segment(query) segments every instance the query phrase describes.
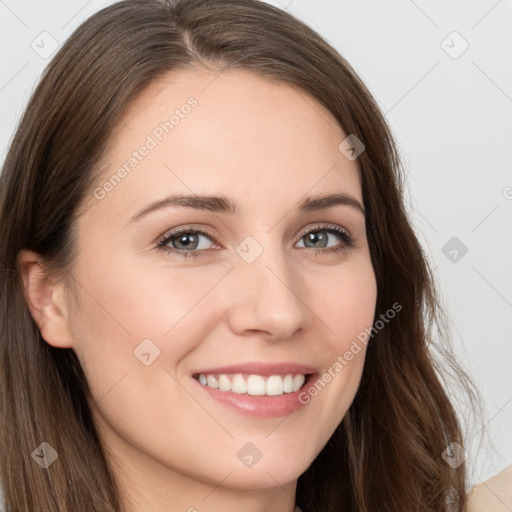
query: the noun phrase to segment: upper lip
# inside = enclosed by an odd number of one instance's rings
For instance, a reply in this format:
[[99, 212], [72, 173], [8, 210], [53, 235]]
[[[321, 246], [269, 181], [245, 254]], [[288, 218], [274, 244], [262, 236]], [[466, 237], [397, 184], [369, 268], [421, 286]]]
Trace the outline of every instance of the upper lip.
[[294, 374], [312, 374], [318, 371], [314, 368], [307, 365], [290, 362], [277, 363], [259, 362], [248, 362], [244, 363], [238, 363], [219, 367], [200, 369], [192, 373], [195, 375], [204, 374], [235, 374], [239, 373], [244, 374], [251, 374], [264, 376]]

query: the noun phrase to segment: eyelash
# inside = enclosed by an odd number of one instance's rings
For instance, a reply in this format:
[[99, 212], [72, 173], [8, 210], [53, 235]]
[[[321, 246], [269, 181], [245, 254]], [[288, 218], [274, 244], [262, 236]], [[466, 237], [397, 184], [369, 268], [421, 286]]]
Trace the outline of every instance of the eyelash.
[[[157, 244], [157, 250], [162, 250], [169, 253], [176, 253], [185, 258], [189, 256], [195, 258], [205, 256], [208, 250], [191, 250], [189, 251], [176, 249], [167, 245], [173, 239], [183, 234], [198, 234], [208, 236], [215, 244], [217, 242], [213, 233], [206, 228], [201, 230], [189, 228], [182, 228], [165, 235]], [[308, 234], [323, 231], [338, 235], [342, 240], [342, 245], [340, 246], [323, 249], [308, 248], [316, 254], [320, 252], [324, 254], [345, 253], [354, 246], [355, 239], [349, 233], [339, 226], [321, 224], [305, 230], [300, 235], [299, 240]]]

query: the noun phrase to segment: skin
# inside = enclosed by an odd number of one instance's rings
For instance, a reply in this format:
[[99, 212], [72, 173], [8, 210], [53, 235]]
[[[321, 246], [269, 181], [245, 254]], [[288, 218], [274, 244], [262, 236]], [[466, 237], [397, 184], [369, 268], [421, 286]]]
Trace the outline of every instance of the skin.
[[[197, 68], [170, 74], [149, 86], [129, 108], [109, 146], [100, 187], [171, 113], [193, 95], [199, 103], [102, 201], [89, 194], [77, 225], [78, 256], [69, 270], [76, 284], [75, 310], [63, 282], [49, 284], [42, 279], [42, 263], [37, 254], [22, 250], [19, 258], [32, 313], [46, 342], [57, 347], [71, 347], [77, 353], [91, 388], [91, 406], [100, 435], [108, 450], [128, 506], [134, 511], [265, 512], [293, 512], [296, 481], [322, 449], [345, 414], [356, 394], [364, 363], [364, 347], [309, 404], [285, 418], [257, 418], [245, 416], [212, 399], [191, 377], [195, 369], [251, 361], [305, 363], [326, 370], [373, 321], [377, 290], [366, 237], [364, 214], [349, 205], [335, 205], [318, 212], [300, 213], [296, 206], [305, 197], [343, 191], [364, 204], [357, 162], [348, 160], [337, 148], [346, 135], [329, 112], [315, 99], [287, 84], [274, 83], [246, 71], [230, 70], [219, 74]], [[177, 192], [225, 196], [237, 201], [242, 210], [239, 214], [209, 212], [183, 207], [171, 207], [154, 212], [131, 224], [132, 216], [150, 203]], [[191, 226], [213, 230], [215, 240], [202, 236], [203, 257], [194, 258], [155, 249], [159, 238], [173, 229]], [[342, 227], [354, 237], [354, 246], [328, 255], [322, 245], [307, 247], [301, 231], [321, 223]], [[146, 367], [133, 354], [143, 339], [151, 339], [160, 350], [160, 357]], [[250, 234], [264, 251], [253, 263], [246, 263], [235, 250]], [[249, 441], [261, 451], [263, 457], [250, 469], [240, 462], [236, 453]], [[344, 246], [339, 235], [331, 234], [327, 246]]]

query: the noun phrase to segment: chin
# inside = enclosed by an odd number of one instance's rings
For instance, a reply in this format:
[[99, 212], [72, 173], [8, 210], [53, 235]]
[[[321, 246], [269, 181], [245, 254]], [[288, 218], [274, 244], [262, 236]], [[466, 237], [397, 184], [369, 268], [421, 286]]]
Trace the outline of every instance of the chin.
[[238, 468], [231, 473], [224, 483], [225, 486], [242, 490], [254, 490], [284, 486], [292, 482], [295, 482], [308, 467], [308, 464], [300, 467], [296, 464], [290, 465], [288, 460], [288, 464], [270, 465], [258, 467], [259, 464], [250, 469]]
[[277, 484], [283, 486], [298, 479], [308, 468], [314, 459], [313, 454], [310, 458], [305, 456], [305, 448], [298, 449], [300, 450], [273, 451], [269, 451], [268, 455], [263, 454], [261, 459], [255, 463], [252, 467], [246, 467], [237, 460], [239, 464], [226, 481], [227, 485], [243, 489], [257, 489], [275, 487]]

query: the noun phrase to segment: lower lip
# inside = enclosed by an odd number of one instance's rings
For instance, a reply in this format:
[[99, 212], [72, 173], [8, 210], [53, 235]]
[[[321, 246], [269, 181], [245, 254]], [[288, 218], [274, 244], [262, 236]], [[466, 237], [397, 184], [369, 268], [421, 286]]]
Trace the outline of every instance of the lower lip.
[[221, 391], [202, 384], [196, 379], [197, 384], [215, 400], [247, 416], [267, 418], [276, 417], [287, 416], [297, 411], [307, 405], [299, 402], [299, 396], [317, 380], [319, 376], [316, 374], [308, 376], [305, 383], [300, 390], [290, 393], [286, 393], [276, 396], [239, 394], [229, 391]]

